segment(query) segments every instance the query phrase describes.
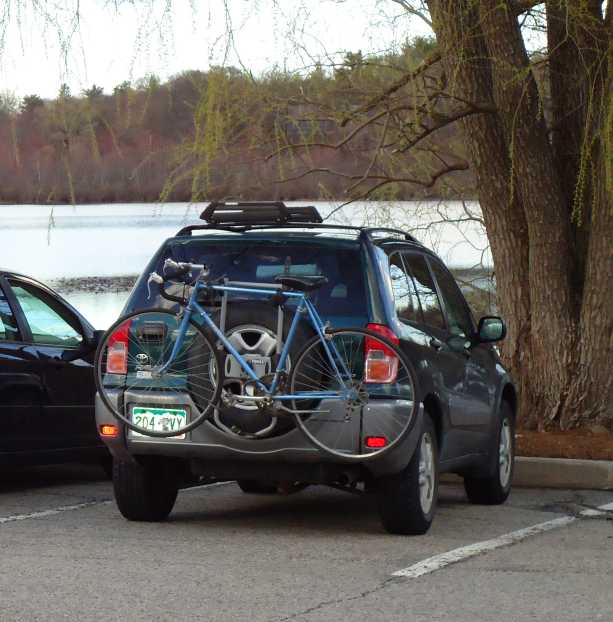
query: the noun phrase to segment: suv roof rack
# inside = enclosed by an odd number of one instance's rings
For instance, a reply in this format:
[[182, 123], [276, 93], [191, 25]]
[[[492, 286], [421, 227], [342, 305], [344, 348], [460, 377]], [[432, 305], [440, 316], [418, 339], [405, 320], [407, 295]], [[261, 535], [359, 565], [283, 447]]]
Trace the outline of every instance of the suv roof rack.
[[284, 225], [290, 223], [320, 223], [324, 221], [315, 206], [286, 206], [284, 202], [278, 201], [269, 202], [265, 201], [259, 202], [212, 202], [201, 212], [200, 219], [211, 225], [223, 225], [227, 226], [238, 225]]
[[[373, 240], [383, 241], [390, 240], [392, 237], [417, 244], [422, 246], [421, 242], [410, 234], [398, 229], [378, 227], [361, 227], [355, 226], [305, 222], [305, 223], [290, 222], [283, 224], [271, 224], [265, 223], [249, 224], [241, 223], [217, 225], [218, 224], [194, 225], [190, 225], [182, 228], [175, 236], [180, 236], [191, 235], [193, 231], [213, 230], [233, 232], [234, 233], [243, 233], [247, 231], [252, 231], [272, 229], [312, 229], [315, 231], [329, 230], [352, 231], [358, 234]], [[388, 234], [383, 237], [376, 237], [381, 233]]]
[[[388, 240], [393, 237], [421, 245], [415, 237], [399, 229], [380, 227], [363, 227], [323, 223], [323, 219], [314, 206], [288, 206], [282, 201], [226, 202], [214, 202], [210, 203], [202, 212], [199, 218], [208, 224], [200, 225], [190, 225], [182, 228], [175, 236], [191, 235], [193, 231], [204, 230], [219, 230], [240, 233], [252, 230], [261, 230], [278, 228], [352, 231], [371, 240]], [[383, 237], [378, 236], [383, 233]]]

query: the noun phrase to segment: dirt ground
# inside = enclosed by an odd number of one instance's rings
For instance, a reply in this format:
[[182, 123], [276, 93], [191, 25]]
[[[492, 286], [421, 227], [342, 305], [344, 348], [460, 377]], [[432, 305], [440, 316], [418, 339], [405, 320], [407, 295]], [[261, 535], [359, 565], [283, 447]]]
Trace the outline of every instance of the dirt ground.
[[589, 431], [577, 430], [558, 432], [540, 432], [524, 430], [518, 430], [516, 434], [516, 455], [523, 456], [580, 459], [613, 460], [613, 433], [593, 433]]

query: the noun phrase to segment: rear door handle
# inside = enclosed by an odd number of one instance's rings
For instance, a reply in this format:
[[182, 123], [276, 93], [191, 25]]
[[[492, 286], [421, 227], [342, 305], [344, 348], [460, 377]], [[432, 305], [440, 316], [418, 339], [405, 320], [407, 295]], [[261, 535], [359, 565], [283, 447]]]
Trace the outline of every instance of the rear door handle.
[[438, 351], [442, 349], [444, 345], [444, 343], [438, 339], [434, 337], [432, 337], [429, 342], [430, 347], [435, 350]]

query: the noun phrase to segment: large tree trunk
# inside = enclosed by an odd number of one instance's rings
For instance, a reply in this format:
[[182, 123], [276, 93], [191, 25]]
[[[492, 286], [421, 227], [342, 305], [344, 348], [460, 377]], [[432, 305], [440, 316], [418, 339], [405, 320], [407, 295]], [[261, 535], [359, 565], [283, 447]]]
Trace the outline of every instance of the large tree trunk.
[[[534, 391], [531, 374], [523, 372], [531, 367], [529, 341], [530, 331], [530, 291], [524, 285], [529, 268], [528, 231], [524, 213], [517, 194], [511, 196], [510, 174], [511, 168], [507, 148], [498, 114], [485, 114], [466, 117], [461, 124], [467, 137], [472, 166], [476, 174], [480, 203], [494, 261], [499, 305], [504, 316], [513, 318], [508, 327], [508, 334], [503, 346], [503, 356], [520, 389], [520, 412], [531, 411]], [[478, 16], [468, 1], [445, 0], [429, 2], [440, 48], [444, 49], [443, 64], [447, 77], [447, 87], [451, 95], [465, 101], [493, 104], [491, 71], [484, 38], [478, 27]]]
[[[562, 40], [557, 21], [566, 9], [565, 0], [552, 0], [550, 41], [558, 40], [557, 57], [552, 67], [552, 90], [554, 118], [569, 125], [556, 129], [550, 141], [537, 90], [512, 2], [501, 0], [429, 0], [429, 6], [451, 92], [472, 102], [496, 104], [497, 114], [471, 116], [463, 121], [493, 255], [502, 312], [510, 320], [510, 342], [504, 352], [522, 392], [522, 418], [527, 425], [578, 425], [600, 420], [613, 428], [611, 364], [607, 365], [613, 343], [613, 236], [613, 180], [610, 176], [613, 140], [606, 141], [606, 131], [613, 133], [612, 48], [608, 71], [602, 44], [604, 23], [597, 2], [589, 0], [573, 26], [573, 44]], [[608, 114], [600, 114], [586, 94], [608, 103]], [[565, 114], [563, 99], [568, 91], [571, 114]], [[588, 171], [594, 171], [587, 183], [582, 178], [588, 157]], [[572, 89], [568, 68], [562, 65], [573, 59]], [[584, 218], [571, 220], [578, 207]], [[583, 47], [590, 51], [581, 57]]]

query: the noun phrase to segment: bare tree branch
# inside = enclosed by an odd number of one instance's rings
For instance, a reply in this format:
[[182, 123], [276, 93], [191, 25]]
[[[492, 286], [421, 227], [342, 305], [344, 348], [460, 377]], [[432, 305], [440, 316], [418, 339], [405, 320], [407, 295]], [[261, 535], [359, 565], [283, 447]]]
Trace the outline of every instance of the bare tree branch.
[[514, 0], [510, 3], [512, 9], [517, 16], [528, 11], [544, 1], [542, 0]]
[[391, 0], [399, 5], [409, 14], [417, 17], [427, 24], [430, 28], [434, 28], [432, 22], [426, 15], [426, 10], [422, 3], [422, 9], [418, 9], [411, 5], [408, 0]]
[[414, 177], [395, 177], [382, 174], [371, 174], [366, 176], [360, 175], [350, 174], [323, 167], [312, 168], [297, 175], [277, 180], [273, 183], [283, 183], [300, 179], [312, 174], [318, 173], [322, 173], [340, 177], [350, 180], [358, 180], [359, 184], [354, 184], [354, 187], [366, 181], [375, 180], [379, 182], [367, 191], [371, 193], [378, 188], [389, 183], [405, 183], [418, 185], [424, 188], [431, 188], [442, 176], [455, 171], [463, 171], [469, 168], [468, 162], [463, 161], [445, 167], [440, 169], [428, 179], [421, 179]]
[[439, 52], [435, 51], [423, 61], [415, 70], [408, 73], [397, 80], [384, 91], [372, 99], [367, 103], [353, 112], [351, 116], [346, 118], [341, 122], [341, 126], [345, 126], [349, 121], [357, 115], [368, 112], [390, 97], [389, 96], [396, 92], [421, 75], [429, 68], [439, 61], [441, 57]]

